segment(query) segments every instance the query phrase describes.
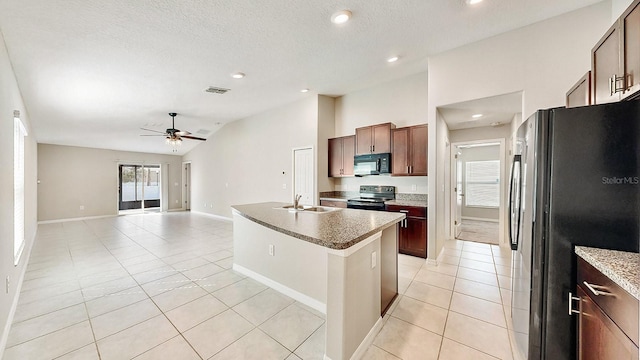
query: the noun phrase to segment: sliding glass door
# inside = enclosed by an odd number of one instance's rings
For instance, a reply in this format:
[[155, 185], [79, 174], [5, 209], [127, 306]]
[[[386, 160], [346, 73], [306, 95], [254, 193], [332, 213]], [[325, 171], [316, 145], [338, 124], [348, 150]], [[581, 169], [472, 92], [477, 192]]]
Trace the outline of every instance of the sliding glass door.
[[160, 207], [160, 167], [156, 165], [119, 165], [119, 210], [143, 209]]

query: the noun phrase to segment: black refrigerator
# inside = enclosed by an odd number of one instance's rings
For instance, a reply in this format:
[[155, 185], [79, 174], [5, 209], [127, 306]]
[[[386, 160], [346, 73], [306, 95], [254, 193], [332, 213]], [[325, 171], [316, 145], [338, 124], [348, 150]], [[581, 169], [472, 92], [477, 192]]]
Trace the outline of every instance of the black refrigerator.
[[512, 251], [512, 283], [511, 312], [516, 350], [527, 359], [543, 359], [556, 360], [576, 358], [576, 318], [568, 313], [571, 294], [575, 293], [576, 267], [575, 245], [635, 252], [639, 252], [640, 230], [640, 190], [639, 179], [640, 157], [640, 100], [625, 102], [567, 109], [561, 108], [538, 111], [521, 125], [514, 136], [509, 198], [509, 232]]

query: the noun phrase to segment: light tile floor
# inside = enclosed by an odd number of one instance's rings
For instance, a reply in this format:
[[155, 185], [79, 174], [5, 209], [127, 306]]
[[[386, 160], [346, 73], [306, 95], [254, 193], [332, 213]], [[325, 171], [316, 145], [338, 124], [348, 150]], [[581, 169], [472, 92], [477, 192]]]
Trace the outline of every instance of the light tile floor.
[[[195, 214], [173, 213], [134, 215], [111, 218], [40, 225], [25, 277], [20, 298], [3, 359], [323, 359], [325, 337], [324, 315], [232, 270], [233, 245], [231, 224]], [[399, 296], [384, 320], [384, 326], [365, 355], [364, 359], [510, 359], [508, 308], [501, 303], [508, 304], [510, 282], [508, 268], [510, 251], [494, 246], [463, 241], [448, 241], [439, 266], [425, 264], [423, 259], [399, 255]]]

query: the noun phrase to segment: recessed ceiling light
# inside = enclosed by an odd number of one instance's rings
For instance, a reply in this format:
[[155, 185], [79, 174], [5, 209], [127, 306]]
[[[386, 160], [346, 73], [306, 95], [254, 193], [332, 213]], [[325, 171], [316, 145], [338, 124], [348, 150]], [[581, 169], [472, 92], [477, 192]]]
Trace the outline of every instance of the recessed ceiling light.
[[341, 24], [345, 23], [350, 20], [350, 19], [352, 15], [351, 11], [347, 10], [342, 10], [335, 13], [331, 16], [331, 21], [335, 24]]
[[466, 0], [466, 3], [469, 5], [474, 5], [479, 3], [483, 1], [484, 0]]
[[245, 74], [241, 72], [238, 72], [231, 74], [231, 77], [235, 79], [241, 79], [245, 77]]
[[473, 117], [471, 118], [477, 119], [482, 117], [484, 115], [482, 114], [475, 114], [471, 116]]
[[305, 88], [306, 89], [301, 89], [300, 92], [304, 93], [309, 92], [309, 89]]
[[394, 56], [389, 58], [388, 57], [387, 62], [391, 63], [396, 62], [399, 58], [398, 56]]

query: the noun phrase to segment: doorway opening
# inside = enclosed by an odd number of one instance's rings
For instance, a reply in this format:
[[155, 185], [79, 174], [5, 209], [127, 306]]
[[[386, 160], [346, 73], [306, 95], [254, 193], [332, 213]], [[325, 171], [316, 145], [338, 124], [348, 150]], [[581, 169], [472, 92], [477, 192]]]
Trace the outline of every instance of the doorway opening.
[[458, 143], [452, 144], [451, 163], [452, 196], [451, 201], [451, 233], [453, 239], [473, 241], [491, 244], [500, 244], [503, 240], [502, 224], [504, 223], [504, 178], [505, 174], [504, 159], [504, 139], [497, 140], [477, 141], [469, 143]]
[[160, 211], [161, 201], [161, 180], [160, 165], [149, 165], [119, 164], [119, 192], [118, 206], [119, 214], [135, 213], [142, 211]]

